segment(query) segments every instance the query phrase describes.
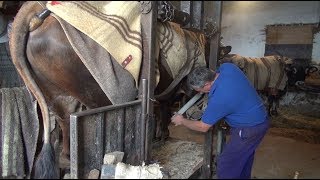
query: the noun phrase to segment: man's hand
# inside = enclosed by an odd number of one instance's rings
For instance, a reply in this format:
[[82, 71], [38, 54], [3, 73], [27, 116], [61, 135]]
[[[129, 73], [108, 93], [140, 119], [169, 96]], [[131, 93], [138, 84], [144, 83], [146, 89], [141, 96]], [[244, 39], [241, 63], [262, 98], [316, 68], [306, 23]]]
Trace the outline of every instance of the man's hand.
[[183, 122], [185, 118], [181, 115], [179, 114], [175, 114], [175, 115], [171, 117], [171, 122], [172, 122], [176, 125], [174, 126], [182, 125], [182, 121]]
[[174, 126], [183, 125], [190, 129], [202, 132], [207, 132], [208, 130], [212, 125], [207, 124], [202, 122], [203, 121], [198, 121], [190, 120], [185, 118], [180, 114], [175, 114], [175, 115], [171, 117], [171, 122], [172, 122], [176, 125]]

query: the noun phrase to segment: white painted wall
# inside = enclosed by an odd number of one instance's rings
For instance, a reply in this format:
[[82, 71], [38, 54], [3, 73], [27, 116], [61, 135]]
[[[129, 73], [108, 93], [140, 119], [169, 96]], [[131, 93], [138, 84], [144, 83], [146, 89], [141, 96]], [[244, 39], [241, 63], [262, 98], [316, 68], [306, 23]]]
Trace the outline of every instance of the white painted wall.
[[[318, 23], [320, 19], [320, 1], [223, 1], [221, 27], [222, 32], [221, 35], [223, 38], [222, 42], [226, 45], [231, 45], [232, 49], [231, 53], [241, 54], [243, 56], [260, 57], [264, 55], [265, 49], [265, 30], [266, 25], [299, 23]], [[314, 40], [312, 55], [313, 61], [320, 63], [320, 34], [316, 33]]]

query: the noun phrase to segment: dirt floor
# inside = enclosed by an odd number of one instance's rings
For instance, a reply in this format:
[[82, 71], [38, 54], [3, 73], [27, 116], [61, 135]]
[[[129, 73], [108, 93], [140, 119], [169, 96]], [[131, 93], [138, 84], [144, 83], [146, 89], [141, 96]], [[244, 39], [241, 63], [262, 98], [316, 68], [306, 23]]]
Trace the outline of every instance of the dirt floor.
[[[300, 107], [295, 108], [291, 107], [289, 108], [283, 108], [279, 109], [279, 115], [271, 120], [271, 127], [266, 136], [257, 150], [253, 167], [252, 178], [261, 179], [269, 179], [273, 178], [288, 179], [293, 179], [295, 172], [299, 173], [298, 178], [305, 179], [311, 178], [312, 179], [320, 179], [320, 119], [317, 113], [313, 112], [309, 113], [308, 110], [304, 110]], [[204, 134], [190, 130], [182, 126], [177, 126], [170, 125], [170, 137], [188, 141], [192, 141], [200, 143], [204, 143]]]

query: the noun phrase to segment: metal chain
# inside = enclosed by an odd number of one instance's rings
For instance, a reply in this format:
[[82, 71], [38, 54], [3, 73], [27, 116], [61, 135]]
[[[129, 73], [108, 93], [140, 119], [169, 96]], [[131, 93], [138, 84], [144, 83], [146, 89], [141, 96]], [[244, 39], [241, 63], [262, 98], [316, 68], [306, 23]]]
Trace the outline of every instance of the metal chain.
[[159, 10], [158, 13], [158, 17], [162, 22], [171, 21], [173, 20], [174, 16], [174, 9], [173, 5], [169, 2], [165, 1], [160, 1], [158, 6]]
[[205, 23], [204, 29], [205, 35], [205, 36], [210, 39], [217, 33], [218, 33], [218, 29], [215, 23], [213, 25], [208, 19]]

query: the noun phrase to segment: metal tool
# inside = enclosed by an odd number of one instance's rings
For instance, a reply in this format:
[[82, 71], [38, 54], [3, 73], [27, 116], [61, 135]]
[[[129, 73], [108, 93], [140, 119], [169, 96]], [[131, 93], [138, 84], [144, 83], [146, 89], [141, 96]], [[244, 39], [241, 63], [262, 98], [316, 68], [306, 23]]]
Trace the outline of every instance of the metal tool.
[[195, 104], [199, 98], [200, 99], [202, 97], [203, 93], [199, 93], [197, 94], [184, 105], [176, 114], [180, 114], [181, 115], [187, 111], [193, 104], [194, 106], [194, 102]]

